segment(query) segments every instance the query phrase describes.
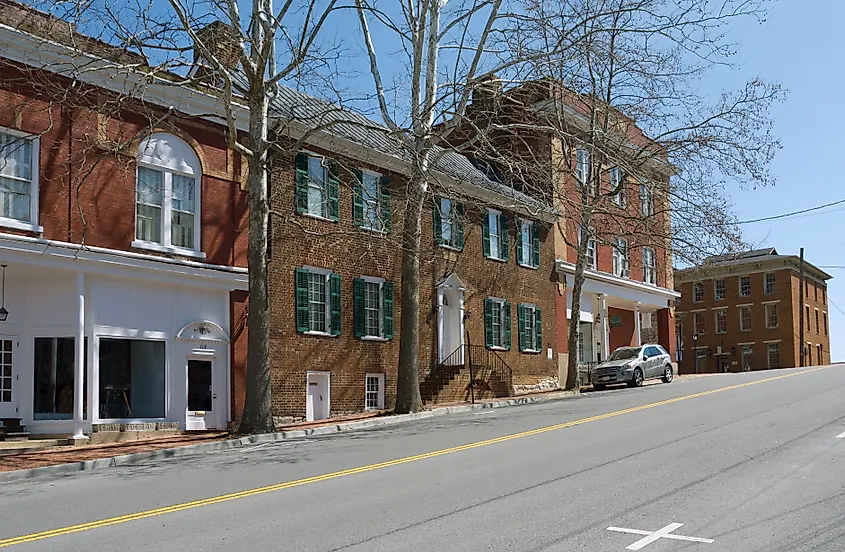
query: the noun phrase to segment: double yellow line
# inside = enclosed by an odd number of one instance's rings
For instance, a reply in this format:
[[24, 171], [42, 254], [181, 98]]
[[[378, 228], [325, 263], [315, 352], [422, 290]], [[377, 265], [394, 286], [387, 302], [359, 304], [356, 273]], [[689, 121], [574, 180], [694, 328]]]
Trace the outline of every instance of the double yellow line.
[[608, 413], [531, 430], [421, 454], [335, 472], [213, 497], [135, 513], [0, 540], [0, 547], [6, 547], [133, 521], [235, 500], [319, 482], [409, 463], [522, 438], [640, 411], [718, 393], [782, 379], [830, 368], [830, 366], [823, 366], [759, 380], [692, 394]]

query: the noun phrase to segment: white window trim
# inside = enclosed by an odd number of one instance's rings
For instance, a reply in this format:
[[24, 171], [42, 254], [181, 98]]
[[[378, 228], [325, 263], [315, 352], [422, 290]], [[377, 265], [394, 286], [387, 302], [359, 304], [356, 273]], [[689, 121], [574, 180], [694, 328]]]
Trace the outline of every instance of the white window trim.
[[[713, 279], [714, 293], [714, 301], [719, 301], [726, 300], [727, 296], [727, 281], [723, 278]], [[724, 282], [724, 296], [720, 298], [718, 295], [718, 291], [717, 282], [721, 281]]]
[[[764, 272], [764, 295], [770, 295], [775, 294], [776, 290], [777, 278], [775, 272]], [[767, 291], [767, 276], [770, 275], [774, 276], [772, 286], [772, 292]]]
[[[702, 313], [702, 325], [705, 329], [705, 330], [700, 332], [696, 332], [696, 326], [695, 321], [697, 317], [693, 316], [692, 324], [693, 328], [693, 335], [704, 335], [706, 332], [706, 319], [705, 321], [704, 316]], [[694, 311], [692, 315], [705, 312], [703, 308], [702, 310]]]
[[749, 305], [738, 305], [739, 313], [739, 325], [740, 331], [745, 332], [751, 331], [753, 326], [753, 310], [752, 313], [752, 322], [751, 327], [745, 328], [744, 329], [743, 324], [742, 309], [746, 308], [750, 309], [752, 307]]
[[[491, 297], [487, 298], [493, 303], [500, 305], [500, 313], [501, 311], [501, 307], [507, 302], [504, 298]], [[498, 345], [494, 345], [494, 346], [487, 348], [492, 350], [507, 351], [509, 348], [502, 346]], [[500, 319], [500, 333], [506, 331], [505, 321]], [[505, 335], [501, 334], [500, 337], [500, 341], [504, 342]], [[491, 333], [492, 331], [492, 322], [491, 324]]]
[[772, 327], [769, 323], [769, 314], [766, 306], [773, 304], [777, 304], [777, 302], [773, 302], [769, 303], [764, 303], [764, 309], [765, 325], [766, 329], [779, 329], [779, 323], [780, 319], [779, 312], [777, 314], [777, 325]]
[[[365, 411], [383, 410], [385, 406], [385, 373], [365, 373], [365, 389], [364, 406]], [[378, 406], [374, 407], [367, 407], [367, 380], [372, 377], [378, 378], [379, 382], [378, 399]]]
[[0, 216], [0, 226], [18, 230], [27, 231], [37, 233], [43, 233], [43, 227], [38, 224], [39, 206], [40, 178], [40, 136], [38, 135], [4, 127], [0, 127], [0, 132], [19, 138], [27, 139], [31, 141], [32, 156], [31, 165], [32, 179], [30, 183], [30, 221], [23, 221], [16, 219]]
[[[614, 265], [618, 264], [618, 266], [612, 266], [613, 275], [620, 278], [629, 279], [630, 277], [630, 271], [629, 248], [627, 242], [624, 238], [614, 238], [612, 246], [612, 260]], [[619, 262], [615, 262], [618, 256]], [[618, 246], [624, 244], [622, 248]], [[617, 273], [617, 267], [619, 270]]]
[[[531, 340], [532, 344], [532, 348], [527, 348], [521, 351], [523, 353], [539, 353], [542, 351], [536, 348], [536, 319], [535, 315], [537, 306], [536, 304], [528, 303], [522, 303], [523, 309], [525, 310], [530, 309], [532, 312], [532, 338]], [[527, 317], [527, 311], [526, 313], [526, 319]], [[525, 328], [522, 330], [525, 331]]]
[[[617, 185], [622, 184], [624, 177], [622, 173], [622, 169], [616, 166], [608, 168], [608, 178], [611, 191]], [[622, 186], [619, 192], [612, 197], [612, 201], [618, 206], [623, 208], [627, 206], [627, 199], [624, 186]], [[614, 183], [612, 176], [617, 170], [620, 175], [619, 183]]]
[[[592, 169], [592, 157], [590, 152], [587, 148], [581, 147], [576, 147], [576, 176], [577, 184], [579, 189], [590, 184]], [[581, 163], [579, 163], [579, 152], [583, 152], [586, 159], [586, 174], [583, 173]]]
[[[379, 314], [379, 329], [380, 335], [365, 334], [359, 339], [367, 341], [390, 341], [384, 337], [384, 314], [383, 310], [384, 304], [383, 285], [385, 282], [385, 278], [366, 276], [363, 275], [359, 277], [366, 283], [379, 284], [379, 304], [378, 308]], [[364, 328], [366, 332], [366, 306], [365, 311]], [[365, 295], [364, 301], [366, 302], [366, 286], [364, 291]]]
[[[526, 268], [537, 270], [539, 267], [533, 266], [534, 247], [532, 233], [536, 222], [528, 219], [520, 219], [520, 235], [521, 239], [519, 245], [522, 252], [522, 262], [519, 263], [519, 266]], [[523, 243], [526, 233], [524, 230], [526, 223], [529, 226], [528, 241], [531, 254], [529, 256], [530, 258], [526, 259], [525, 250]]]
[[[361, 227], [362, 229], [379, 233], [386, 233], [383, 227], [385, 222], [381, 219], [381, 192], [380, 188], [381, 184], [381, 179], [384, 175], [381, 173], [368, 169], [358, 168], [361, 172], [363, 180], [363, 175], [368, 175], [375, 176], [377, 181], [376, 188], [376, 201], [375, 206], [377, 219], [382, 227], [378, 228], [368, 225], [366, 222], [366, 212], [362, 213], [365, 220]], [[363, 205], [367, 203], [366, 199], [363, 196], [364, 192], [363, 181], [361, 182], [362, 196]]]
[[[648, 217], [654, 216], [654, 201], [653, 190], [646, 183], [640, 183], [640, 205], [641, 215]], [[645, 195], [642, 191], [645, 190]]]
[[493, 252], [492, 245], [492, 239], [491, 242], [490, 255], [488, 258], [492, 260], [505, 262], [502, 256], [502, 238], [500, 229], [501, 225], [501, 218], [504, 214], [500, 211], [492, 208], [487, 208], [486, 216], [491, 239], [493, 229], [490, 225], [490, 220], [489, 218], [490, 214], [495, 214], [499, 223], [496, 228], [496, 233], [498, 237], [498, 251]]
[[[311, 330], [302, 333], [303, 335], [318, 336], [335, 338], [340, 337], [331, 333], [331, 300], [330, 277], [333, 273], [333, 270], [319, 267], [305, 266], [300, 267], [305, 269], [310, 273], [314, 273], [323, 275], [325, 279], [326, 295], [326, 322], [327, 332]], [[310, 306], [310, 297], [309, 299], [309, 308]]]
[[[192, 150], [197, 158], [197, 165], [193, 174], [136, 158], [135, 185], [135, 196], [133, 204], [134, 214], [133, 218], [134, 226], [133, 233], [136, 237], [130, 244], [131, 248], [143, 249], [198, 258], [206, 258], [201, 247], [201, 228], [202, 168], [198, 155], [192, 146], [177, 136], [169, 133], [154, 133], [173, 137], [183, 143]], [[137, 204], [138, 171], [141, 167], [161, 172], [163, 185], [161, 210], [162, 226], [162, 243], [152, 242], [137, 239]], [[194, 195], [194, 248], [175, 247], [171, 243], [171, 221], [173, 191], [172, 180], [173, 175], [178, 175], [193, 178], [195, 182]]]
[[[595, 238], [595, 228], [588, 227], [589, 236], [587, 244], [587, 248], [585, 251], [585, 257], [586, 267], [593, 270], [597, 270], [597, 257], [598, 253], [597, 246], [597, 242]], [[580, 246], [582, 235], [582, 227], [579, 223], [578, 228], [578, 246]], [[593, 255], [592, 261], [591, 263], [588, 254], [590, 247], [590, 243], [592, 243]]]
[[[738, 289], [738, 297], [750, 297], [752, 293], [751, 284], [751, 279], [750, 275], [741, 275], [737, 277]], [[749, 278], [749, 292], [747, 295], [742, 293], [742, 282], [743, 278]]]
[[[694, 282], [692, 287], [693, 303], [701, 303], [705, 300], [704, 299], [706, 292], [706, 287], [703, 282]], [[700, 284], [702, 287], [702, 292], [701, 299], [697, 300], [696, 299], [695, 289], [697, 284]]]
[[[322, 202], [325, 212], [328, 212], [328, 168], [325, 163], [329, 156], [306, 149], [303, 149], [298, 152], [304, 153], [310, 157], [321, 158], [321, 165], [325, 171], [324, 174], [325, 178], [323, 184], [323, 200]], [[318, 220], [330, 222], [337, 222], [325, 216], [311, 213], [307, 210], [301, 214]], [[310, 181], [310, 177], [306, 183], [306, 196]]]
[[[727, 333], [727, 308], [717, 308], [713, 309], [714, 315], [714, 320], [715, 326], [714, 333], [718, 335], [722, 335]], [[723, 312], [725, 316], [725, 331], [719, 331], [718, 316], [720, 312]]]
[[778, 300], [763, 301], [761, 304], [766, 305], [771, 304], [775, 304], [780, 302], [779, 298]]
[[[656, 261], [656, 252], [653, 248], [647, 247], [642, 247], [643, 263], [643, 281], [648, 284], [652, 285], [656, 285], [657, 278]], [[646, 262], [647, 252], [650, 253], [651, 264], [647, 266]], [[650, 281], [647, 277], [647, 269], [650, 270], [651, 276]]]

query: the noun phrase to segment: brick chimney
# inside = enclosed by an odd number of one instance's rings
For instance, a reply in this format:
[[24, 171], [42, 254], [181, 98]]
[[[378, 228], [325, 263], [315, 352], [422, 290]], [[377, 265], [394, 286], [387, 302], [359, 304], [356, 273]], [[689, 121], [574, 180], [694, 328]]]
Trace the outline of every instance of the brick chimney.
[[[238, 34], [235, 29], [229, 25], [220, 21], [215, 21], [196, 32], [198, 38], [207, 49], [228, 69], [235, 69], [239, 66], [238, 45]], [[202, 58], [204, 57], [196, 48], [194, 51], [194, 63], [198, 66], [211, 68], [211, 62]]]

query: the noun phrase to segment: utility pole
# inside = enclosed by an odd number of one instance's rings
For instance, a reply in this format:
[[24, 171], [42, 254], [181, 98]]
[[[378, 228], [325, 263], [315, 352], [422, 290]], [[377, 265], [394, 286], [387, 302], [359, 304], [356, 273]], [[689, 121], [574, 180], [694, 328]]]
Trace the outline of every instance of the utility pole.
[[805, 324], [804, 317], [804, 302], [805, 288], [804, 265], [804, 247], [800, 248], [799, 267], [799, 300], [798, 304], [799, 312], [799, 367], [805, 367], [804, 340], [805, 342], [804, 333]]

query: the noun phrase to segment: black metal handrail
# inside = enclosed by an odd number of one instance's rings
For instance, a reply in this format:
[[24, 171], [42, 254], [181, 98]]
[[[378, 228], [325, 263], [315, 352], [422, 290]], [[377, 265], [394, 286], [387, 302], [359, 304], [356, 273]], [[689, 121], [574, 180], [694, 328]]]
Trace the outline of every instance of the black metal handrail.
[[432, 393], [431, 385], [442, 389], [452, 379], [457, 371], [468, 369], [470, 382], [466, 389], [468, 398], [475, 402], [475, 391], [485, 384], [492, 389], [497, 382], [502, 386], [506, 387], [506, 396], [511, 396], [513, 391], [513, 371], [503, 358], [494, 350], [488, 349], [484, 346], [470, 345], [465, 343], [458, 347], [441, 362], [431, 368], [423, 380], [423, 384], [427, 384], [427, 393]]
[[471, 372], [476, 366], [483, 370], [489, 370], [488, 374], [480, 373], [476, 375], [471, 373], [471, 383], [476, 385], [479, 380], [483, 380], [483, 376], [487, 376], [487, 379], [494, 377], [506, 386], [507, 390], [507, 396], [511, 396], [513, 391], [513, 371], [503, 358], [496, 351], [480, 345], [463, 345], [467, 350], [467, 361], [470, 365]]

